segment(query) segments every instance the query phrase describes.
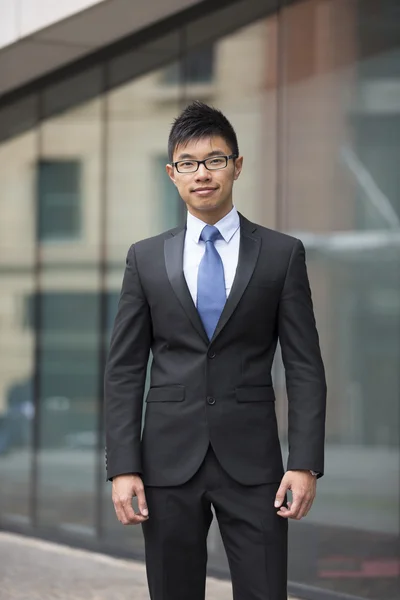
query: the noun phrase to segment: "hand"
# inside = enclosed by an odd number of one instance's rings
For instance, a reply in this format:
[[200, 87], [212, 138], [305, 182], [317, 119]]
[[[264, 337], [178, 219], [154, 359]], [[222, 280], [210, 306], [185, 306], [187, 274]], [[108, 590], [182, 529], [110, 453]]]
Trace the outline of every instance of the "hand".
[[[303, 470], [297, 470], [295, 471], [287, 471], [282, 479], [280, 486], [276, 495], [275, 507], [281, 507], [277, 514], [282, 517], [299, 520], [307, 515], [313, 503], [316, 493], [316, 477], [312, 475], [309, 471]], [[293, 502], [287, 502], [288, 508], [282, 505], [286, 493], [289, 488], [292, 492]]]
[[[115, 476], [112, 482], [112, 498], [117, 517], [120, 522], [125, 525], [133, 524], [136, 525], [148, 520], [148, 512], [144, 490], [143, 482], [140, 476], [131, 474]], [[132, 506], [132, 498], [137, 495], [139, 512], [136, 514]]]

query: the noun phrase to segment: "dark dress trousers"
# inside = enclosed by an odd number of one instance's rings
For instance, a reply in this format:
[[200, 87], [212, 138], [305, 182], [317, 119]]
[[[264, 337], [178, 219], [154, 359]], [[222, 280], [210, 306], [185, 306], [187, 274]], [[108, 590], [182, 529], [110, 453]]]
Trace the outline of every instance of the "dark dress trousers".
[[[326, 385], [302, 243], [296, 238], [252, 223], [240, 214], [240, 250], [235, 279], [212, 339], [208, 339], [185, 280], [183, 269], [185, 226], [133, 244], [128, 253], [120, 300], [111, 341], [105, 376], [106, 458], [108, 479], [127, 473], [140, 473], [144, 482], [150, 517], [143, 525], [149, 586], [152, 600], [203, 600], [207, 556], [206, 539], [214, 506], [230, 566], [235, 600], [286, 600], [286, 565], [287, 521], [277, 515], [272, 503], [284, 472], [276, 420], [271, 370], [278, 339], [281, 345], [289, 404], [288, 427], [289, 453], [287, 470], [310, 469], [323, 474]], [[143, 432], [142, 413], [146, 368], [151, 349], [153, 359]]]

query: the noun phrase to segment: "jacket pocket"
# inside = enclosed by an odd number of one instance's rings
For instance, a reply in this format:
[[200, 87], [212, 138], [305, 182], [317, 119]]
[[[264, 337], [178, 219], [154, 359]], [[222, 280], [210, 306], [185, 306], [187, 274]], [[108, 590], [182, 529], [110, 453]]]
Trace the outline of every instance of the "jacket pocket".
[[260, 386], [248, 387], [236, 388], [236, 397], [238, 402], [271, 402], [275, 401], [275, 394], [272, 385], [268, 386]]
[[146, 398], [146, 403], [155, 402], [180, 402], [184, 400], [185, 394], [185, 387], [177, 385], [175, 386], [170, 386], [156, 387], [150, 388]]

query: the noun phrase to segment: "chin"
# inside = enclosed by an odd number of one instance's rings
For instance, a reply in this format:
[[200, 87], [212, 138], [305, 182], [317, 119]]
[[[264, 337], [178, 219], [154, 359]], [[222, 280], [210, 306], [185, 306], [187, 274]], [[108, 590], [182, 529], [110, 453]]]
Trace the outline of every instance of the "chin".
[[215, 210], [221, 208], [222, 205], [217, 201], [208, 199], [204, 199], [203, 201], [199, 201], [194, 208], [201, 210]]

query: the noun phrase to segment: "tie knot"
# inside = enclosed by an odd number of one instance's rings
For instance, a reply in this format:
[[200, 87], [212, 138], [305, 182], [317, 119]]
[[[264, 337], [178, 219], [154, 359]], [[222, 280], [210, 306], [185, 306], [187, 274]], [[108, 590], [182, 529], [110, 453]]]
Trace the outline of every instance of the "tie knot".
[[209, 241], [214, 242], [220, 235], [219, 229], [214, 226], [208, 225], [206, 225], [202, 231], [201, 234], [200, 238], [205, 242]]

